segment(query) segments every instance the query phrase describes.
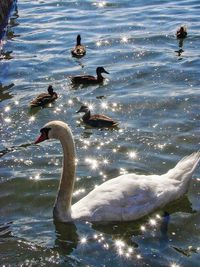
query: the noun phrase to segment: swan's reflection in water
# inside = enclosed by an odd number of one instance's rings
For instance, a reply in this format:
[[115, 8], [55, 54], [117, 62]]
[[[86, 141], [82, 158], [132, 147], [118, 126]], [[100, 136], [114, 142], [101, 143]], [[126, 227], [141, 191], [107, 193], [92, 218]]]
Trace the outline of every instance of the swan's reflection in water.
[[168, 227], [170, 219], [170, 215], [169, 213], [165, 211], [162, 217], [162, 220], [160, 226], [160, 247], [164, 248], [165, 247], [167, 246], [169, 241], [168, 234]]
[[[100, 259], [106, 255], [113, 255], [116, 259], [120, 258], [122, 262], [124, 261], [129, 263], [134, 260], [140, 265], [140, 262], [144, 263], [152, 260], [152, 267], [154, 263], [154, 255], [160, 257], [163, 255], [171, 253], [175, 250], [177, 251], [181, 248], [173, 248], [173, 239], [172, 239], [174, 228], [173, 221], [170, 229], [169, 227], [171, 216], [180, 211], [188, 214], [192, 213], [191, 205], [186, 196], [174, 202], [174, 205], [169, 205], [164, 209], [136, 221], [119, 223], [94, 224], [85, 222], [67, 223], [62, 223], [54, 222], [55, 227], [56, 237], [54, 244], [54, 250], [64, 257], [77, 261], [81, 260], [76, 256], [89, 253], [92, 250], [96, 251], [95, 258]], [[87, 236], [80, 234], [87, 232]]]
[[[78, 224], [77, 226], [73, 223], [62, 223], [54, 222], [56, 235], [54, 249], [63, 255], [68, 256], [73, 253], [73, 251], [77, 249], [81, 251], [81, 244], [83, 247], [84, 238], [81, 238], [78, 228], [87, 227], [89, 226], [91, 234], [85, 238], [85, 243], [89, 243], [86, 247], [88, 250], [90, 246], [99, 247], [99, 254], [105, 253], [106, 250], [114, 253], [114, 254], [125, 258], [123, 259], [134, 258], [138, 260], [143, 258], [140, 252], [140, 243], [144, 236], [141, 232], [141, 224], [145, 222], [147, 218], [133, 222], [129, 222], [114, 224], [107, 224], [103, 225], [97, 224], [91, 224], [87, 226], [87, 224]], [[162, 245], [162, 249], [164, 248], [164, 244], [168, 244], [168, 234], [169, 214], [165, 212], [158, 225], [158, 236], [159, 234], [159, 229], [161, 234], [160, 241], [160, 245]], [[86, 249], [85, 253], [87, 253], [87, 249]]]
[[78, 246], [79, 238], [77, 232], [77, 228], [75, 224], [71, 222], [65, 223], [56, 222], [54, 221], [56, 235], [55, 244], [55, 249], [60, 252], [68, 255], [72, 253], [75, 248], [76, 250], [77, 244]]

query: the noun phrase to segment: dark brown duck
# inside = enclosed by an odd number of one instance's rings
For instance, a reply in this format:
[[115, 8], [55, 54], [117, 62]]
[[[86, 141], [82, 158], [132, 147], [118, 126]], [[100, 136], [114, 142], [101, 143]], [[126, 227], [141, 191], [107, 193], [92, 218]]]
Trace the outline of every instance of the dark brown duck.
[[97, 114], [93, 115], [91, 115], [90, 108], [89, 110], [88, 106], [82, 105], [80, 109], [76, 112], [79, 113], [85, 113], [82, 118], [83, 122], [88, 125], [93, 127], [97, 127], [101, 128], [106, 127], [104, 128], [111, 127], [115, 127], [119, 124], [118, 123], [109, 117], [104, 115]]
[[82, 75], [69, 77], [71, 78], [71, 82], [75, 84], [95, 84], [102, 83], [105, 78], [102, 76], [102, 72], [103, 73], [109, 74], [109, 72], [108, 72], [102, 67], [97, 67], [96, 71], [97, 77], [96, 77], [89, 75]]
[[182, 25], [178, 31], [177, 29], [176, 36], [178, 39], [182, 39], [187, 37], [187, 34], [186, 27], [183, 26]]
[[48, 93], [42, 93], [40, 94], [34, 99], [30, 102], [30, 106], [33, 107], [39, 107], [39, 106], [43, 107], [48, 104], [53, 102], [54, 101], [58, 98], [58, 96], [56, 92], [54, 92], [54, 90], [52, 86], [53, 85], [49, 85], [47, 91], [48, 89]]
[[81, 43], [81, 38], [80, 34], [78, 35], [77, 36], [77, 41], [76, 45], [71, 51], [72, 56], [76, 57], [80, 57], [79, 58], [84, 56], [86, 54], [86, 50], [85, 45], [84, 47]]

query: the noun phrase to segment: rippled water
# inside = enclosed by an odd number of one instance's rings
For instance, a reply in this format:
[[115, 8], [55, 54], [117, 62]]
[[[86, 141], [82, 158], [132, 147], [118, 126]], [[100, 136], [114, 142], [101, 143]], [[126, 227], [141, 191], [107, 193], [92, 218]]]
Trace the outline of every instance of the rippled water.
[[[38, 135], [41, 127], [48, 121], [56, 119], [66, 121], [72, 129], [75, 138], [77, 155], [77, 178], [73, 200], [74, 203], [97, 185], [122, 173], [133, 172], [145, 174], [163, 173], [174, 166], [179, 159], [199, 149], [199, 124], [200, 110], [199, 106], [200, 82], [199, 73], [200, 5], [198, 0], [162, 1], [65, 1], [51, 0], [35, 1], [21, 0], [13, 10], [3, 42], [1, 61], [0, 89], [1, 105], [1, 141], [0, 232], [0, 263], [9, 266], [169, 266], [199, 266], [200, 241], [199, 237], [200, 201], [199, 197], [200, 185], [199, 181], [200, 169], [196, 171], [187, 195], [154, 214], [136, 222], [99, 226], [87, 223], [65, 224], [54, 224], [52, 218], [52, 208], [57, 190], [62, 161], [62, 152], [59, 142], [47, 142], [37, 146], [32, 144]], [[119, 121], [119, 128], [115, 130], [101, 130], [85, 127], [76, 113], [82, 103], [87, 103], [93, 107], [93, 112], [103, 113]], [[72, 88], [68, 76], [83, 73], [95, 74], [96, 66], [104, 66], [110, 73], [103, 85]], [[31, 111], [27, 105], [38, 94], [45, 91], [49, 84], [53, 85], [59, 96], [58, 100], [47, 108]], [[82, 42], [87, 48], [87, 55], [80, 59], [72, 58], [70, 53], [78, 33], [82, 34]], [[176, 29], [183, 24], [188, 27], [188, 36], [181, 45], [175, 38]], [[162, 217], [165, 210], [170, 215]]]

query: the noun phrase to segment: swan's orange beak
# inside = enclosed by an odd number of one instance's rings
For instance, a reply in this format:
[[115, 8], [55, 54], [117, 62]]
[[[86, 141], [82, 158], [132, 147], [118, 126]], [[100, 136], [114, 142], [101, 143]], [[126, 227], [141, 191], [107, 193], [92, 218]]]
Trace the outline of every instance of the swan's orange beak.
[[42, 132], [41, 134], [34, 143], [35, 144], [37, 144], [44, 141], [48, 139], [48, 137], [45, 132]]
[[48, 134], [51, 128], [45, 127], [40, 130], [41, 134], [38, 138], [34, 143], [35, 144], [37, 144], [46, 140], [49, 139]]

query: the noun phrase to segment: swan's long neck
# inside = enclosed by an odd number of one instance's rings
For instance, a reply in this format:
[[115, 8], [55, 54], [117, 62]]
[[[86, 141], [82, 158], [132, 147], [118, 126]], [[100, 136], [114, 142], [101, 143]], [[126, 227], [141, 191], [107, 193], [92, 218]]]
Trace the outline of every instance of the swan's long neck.
[[61, 134], [60, 132], [58, 138], [59, 139], [62, 145], [64, 157], [63, 158], [63, 170], [62, 170], [60, 182], [57, 196], [55, 204], [53, 213], [54, 217], [55, 220], [64, 221], [71, 221], [71, 203], [74, 185], [75, 173], [75, 148], [73, 139], [71, 131], [68, 129], [64, 129]]

